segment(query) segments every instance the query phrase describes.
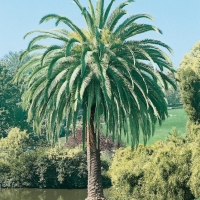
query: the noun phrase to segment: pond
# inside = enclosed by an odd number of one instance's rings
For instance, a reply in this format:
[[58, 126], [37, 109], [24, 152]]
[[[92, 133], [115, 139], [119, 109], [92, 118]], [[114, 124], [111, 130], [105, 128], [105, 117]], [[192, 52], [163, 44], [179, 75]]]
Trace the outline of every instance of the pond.
[[86, 198], [87, 194], [87, 190], [85, 189], [75, 189], [71, 190], [63, 189], [26, 189], [22, 188], [24, 189], [1, 189], [0, 192], [0, 200], [83, 200]]
[[85, 189], [74, 189], [70, 190], [64, 189], [28, 189], [22, 188], [24, 189], [0, 189], [0, 200], [85, 200], [85, 199], [87, 196], [87, 190]]

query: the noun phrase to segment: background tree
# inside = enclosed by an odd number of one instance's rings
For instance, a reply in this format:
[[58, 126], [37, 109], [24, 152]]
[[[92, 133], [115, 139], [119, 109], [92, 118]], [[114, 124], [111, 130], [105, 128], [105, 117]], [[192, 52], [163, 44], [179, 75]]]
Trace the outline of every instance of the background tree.
[[175, 82], [173, 83], [176, 84], [176, 89], [175, 89], [171, 86], [168, 87], [168, 90], [165, 91], [165, 95], [167, 99], [168, 104], [169, 108], [171, 106], [180, 106], [178, 105], [182, 104], [181, 95], [180, 88], [177, 82], [176, 78], [175, 78], [173, 73], [170, 73], [166, 75]]
[[200, 122], [200, 42], [196, 43], [190, 52], [184, 56], [180, 65], [179, 74], [181, 92], [184, 105], [184, 107], [188, 115], [190, 121], [193, 123], [199, 124]]
[[2, 59], [1, 57], [1, 63], [7, 67], [10, 71], [11, 74], [13, 75], [16, 71], [16, 69], [21, 67], [22, 65], [23, 64], [19, 62], [19, 57], [22, 52], [23, 51], [18, 52], [14, 52], [10, 51], [9, 53], [4, 55]]
[[185, 55], [181, 62], [179, 72], [180, 85], [182, 98], [183, 100], [184, 107], [187, 113], [189, 119], [187, 125], [188, 132], [191, 133], [187, 136], [193, 141], [196, 137], [198, 141], [198, 137], [197, 136], [200, 132], [200, 42], [196, 43], [189, 53]]
[[[119, 20], [127, 13], [124, 9], [132, 0], [127, 1], [121, 4], [110, 13], [114, 0], [111, 0], [107, 7], [104, 9], [104, 0], [97, 0], [96, 11], [90, 0], [88, 0], [89, 6], [89, 10], [82, 6], [78, 0], [74, 0], [83, 15], [88, 28], [84, 30], [75, 25], [69, 18], [53, 14], [46, 15], [41, 19], [40, 23], [54, 19], [56, 20], [56, 25], [62, 22], [72, 30], [60, 29], [48, 31], [35, 31], [28, 33], [25, 37], [36, 32], [40, 34], [31, 40], [26, 51], [22, 55], [22, 57], [34, 51], [40, 50], [44, 50], [44, 53], [38, 53], [28, 62], [22, 67], [17, 76], [16, 80], [24, 79], [28, 86], [28, 88], [23, 95], [24, 107], [29, 110], [28, 118], [34, 120], [34, 128], [39, 131], [43, 119], [46, 118], [49, 135], [49, 139], [57, 141], [64, 118], [67, 122], [66, 129], [68, 130], [72, 124], [73, 128], [71, 132], [75, 133], [77, 118], [80, 108], [83, 108], [83, 147], [87, 138], [88, 187], [88, 195], [87, 200], [104, 200], [101, 178], [99, 138], [100, 123], [102, 116], [107, 128], [107, 134], [111, 134], [113, 138], [119, 141], [122, 133], [130, 136], [133, 148], [139, 144], [139, 135], [140, 129], [143, 133], [144, 143], [152, 134], [157, 120], [160, 124], [167, 114], [167, 104], [164, 97], [163, 88], [167, 88], [169, 83], [175, 86], [172, 80], [165, 75], [164, 69], [174, 72], [171, 61], [168, 57], [159, 47], [163, 47], [171, 52], [171, 48], [158, 40], [146, 39], [138, 41], [132, 39], [133, 36], [150, 31], [162, 32], [152, 25], [136, 23], [136, 20], [142, 18], [152, 19], [150, 15], [142, 14], [130, 16], [123, 21]], [[64, 43], [61, 45], [53, 45], [49, 46], [37, 44], [37, 41], [45, 38], [54, 38]]]
[[20, 53], [16, 53], [10, 52], [10, 53], [4, 56], [0, 61], [0, 113], [1, 117], [0, 124], [0, 137], [5, 137], [9, 131], [12, 127], [18, 127], [23, 130], [25, 129], [29, 132], [33, 131], [31, 125], [27, 123], [26, 118], [27, 120], [27, 112], [22, 110], [21, 105], [20, 107], [21, 101], [21, 85], [17, 85], [13, 83], [13, 79], [17, 71], [17, 67], [20, 67], [19, 62], [19, 57]]

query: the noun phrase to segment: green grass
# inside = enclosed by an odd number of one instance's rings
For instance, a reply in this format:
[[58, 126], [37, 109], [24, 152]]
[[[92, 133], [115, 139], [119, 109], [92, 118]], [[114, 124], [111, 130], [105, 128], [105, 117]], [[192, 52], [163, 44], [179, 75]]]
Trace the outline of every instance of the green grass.
[[169, 117], [164, 121], [163, 122], [161, 126], [157, 125], [156, 128], [156, 130], [153, 137], [152, 136], [148, 142], [149, 146], [150, 145], [154, 143], [158, 140], [165, 140], [166, 138], [172, 130], [173, 128], [177, 128], [176, 129], [181, 135], [185, 135], [186, 133], [186, 125], [188, 117], [187, 116], [184, 109], [171, 109], [173, 110], [168, 110]]
[[[154, 143], [158, 140], [160, 140], [164, 141], [170, 133], [175, 128], [181, 135], [185, 135], [186, 133], [186, 128], [187, 118], [188, 120], [186, 113], [184, 109], [171, 109], [173, 110], [168, 110], [168, 118], [164, 121], [163, 121], [161, 126], [157, 124], [156, 127], [155, 133], [154, 134], [149, 140], [146, 145], [150, 145]], [[143, 144], [142, 134], [140, 137], [140, 143]], [[126, 138], [122, 135], [122, 141], [126, 142]], [[130, 144], [131, 143], [126, 144], [129, 146]]]

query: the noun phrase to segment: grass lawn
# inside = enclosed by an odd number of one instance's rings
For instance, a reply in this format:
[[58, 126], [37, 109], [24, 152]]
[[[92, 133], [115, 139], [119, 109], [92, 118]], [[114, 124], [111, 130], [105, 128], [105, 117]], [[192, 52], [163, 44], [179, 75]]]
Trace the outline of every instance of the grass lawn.
[[149, 139], [148, 144], [153, 144], [155, 141], [160, 140], [165, 140], [166, 138], [172, 130], [173, 128], [177, 128], [176, 129], [181, 135], [185, 135], [186, 133], [186, 123], [188, 118], [187, 117], [186, 113], [184, 109], [171, 109], [173, 110], [168, 110], [169, 117], [164, 121], [163, 122], [161, 126], [157, 125], [156, 128], [156, 130], [154, 136]]
[[[154, 141], [160, 140], [164, 141], [169, 134], [172, 130], [174, 127], [181, 135], [185, 135], [186, 133], [186, 128], [187, 118], [188, 120], [186, 113], [184, 109], [171, 109], [173, 110], [168, 110], [168, 118], [164, 121], [163, 121], [161, 126], [157, 125], [156, 128], [154, 135], [154, 136], [151, 137], [147, 144], [150, 145], [154, 143], [156, 142]], [[122, 141], [127, 142], [126, 137], [123, 136], [123, 133], [122, 135]], [[101, 132], [105, 133], [106, 129], [105, 131], [106, 127], [104, 125], [103, 127], [103, 131]], [[143, 144], [142, 136], [141, 135], [140, 143]], [[131, 144], [126, 144], [129, 145]]]
[[[171, 109], [173, 110], [168, 110], [168, 118], [164, 121], [163, 121], [161, 126], [157, 124], [156, 129], [154, 134], [147, 143], [147, 145], [151, 145], [152, 144], [156, 142], [154, 141], [160, 140], [164, 141], [169, 134], [172, 130], [174, 127], [181, 135], [185, 135], [186, 133], [186, 128], [187, 118], [188, 120], [186, 113], [184, 109]], [[142, 134], [140, 138], [140, 143], [143, 144]], [[126, 138], [122, 136], [122, 140], [126, 142]], [[129, 145], [131, 144], [126, 144]]]

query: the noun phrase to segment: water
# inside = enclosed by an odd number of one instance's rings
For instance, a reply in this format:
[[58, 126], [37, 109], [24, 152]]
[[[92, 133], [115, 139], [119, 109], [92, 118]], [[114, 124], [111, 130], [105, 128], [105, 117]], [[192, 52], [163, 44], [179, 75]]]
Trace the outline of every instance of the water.
[[87, 190], [85, 189], [75, 189], [71, 190], [63, 189], [0, 189], [0, 200], [85, 200], [85, 199], [87, 196]]

